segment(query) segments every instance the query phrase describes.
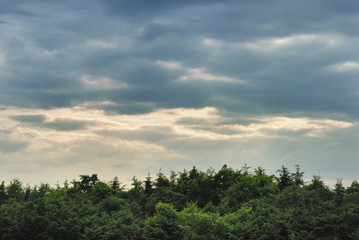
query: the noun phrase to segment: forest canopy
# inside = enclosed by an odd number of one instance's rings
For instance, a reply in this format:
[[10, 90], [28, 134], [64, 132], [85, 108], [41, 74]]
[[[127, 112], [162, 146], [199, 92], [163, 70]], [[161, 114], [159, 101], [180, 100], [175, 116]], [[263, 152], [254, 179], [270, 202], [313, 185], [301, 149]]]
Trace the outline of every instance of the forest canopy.
[[111, 182], [101, 181], [96, 174], [88, 175], [80, 175], [78, 180], [66, 181], [63, 186], [51, 187], [48, 183], [33, 187], [25, 186], [18, 178], [7, 184], [3, 181], [0, 185], [0, 239], [68, 239], [209, 239], [359, 239], [359, 184], [356, 180], [346, 188], [339, 179], [334, 188], [329, 188], [318, 175], [306, 183], [303, 179], [303, 173], [297, 165], [293, 173], [284, 165], [274, 175], [270, 175], [261, 167], [251, 170], [246, 166], [239, 170], [235, 170], [225, 165], [218, 171], [211, 169], [202, 172], [195, 167], [188, 171], [172, 172], [168, 174], [159, 173], [155, 176], [140, 180], [134, 177], [130, 188], [124, 188], [116, 176]]

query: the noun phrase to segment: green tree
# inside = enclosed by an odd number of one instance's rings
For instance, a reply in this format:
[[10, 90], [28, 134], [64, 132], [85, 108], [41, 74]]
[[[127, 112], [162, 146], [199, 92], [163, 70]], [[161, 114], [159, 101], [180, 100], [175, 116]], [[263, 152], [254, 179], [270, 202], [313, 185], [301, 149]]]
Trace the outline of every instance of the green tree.
[[146, 195], [150, 195], [151, 194], [153, 190], [152, 188], [153, 186], [150, 175], [148, 175], [145, 182], [144, 181], [145, 185], [145, 189], [144, 191]]
[[83, 202], [80, 204], [74, 204], [66, 200], [67, 189], [63, 188], [65, 189], [53, 190], [43, 196], [44, 210], [44, 218], [47, 224], [45, 230], [46, 228], [46, 236], [50, 239], [69, 240], [73, 240], [80, 239], [82, 231], [83, 226], [80, 215], [78, 214], [80, 209], [82, 215], [87, 215], [90, 209], [87, 204]]
[[128, 203], [123, 199], [115, 197], [108, 197], [98, 204], [97, 208], [97, 212], [85, 218], [84, 239], [95, 240], [109, 240], [113, 239], [124, 240], [140, 239], [142, 234], [142, 227], [140, 219], [136, 218], [131, 211]]
[[279, 177], [277, 177], [278, 186], [280, 190], [281, 191], [287, 187], [292, 185], [293, 184], [293, 180], [292, 175], [289, 171], [288, 168], [283, 165], [282, 165], [281, 169], [277, 170], [278, 174], [279, 172]]
[[229, 237], [228, 233], [229, 229], [228, 225], [223, 221], [222, 222], [219, 213], [210, 213], [201, 211], [197, 206], [198, 205], [191, 203], [184, 209], [180, 213], [181, 223], [180, 228], [184, 234], [183, 239], [200, 240], [207, 240], [228, 239]]
[[169, 204], [162, 203], [158, 203], [156, 207], [156, 212], [154, 216], [146, 219], [144, 227], [144, 231], [143, 235], [144, 239], [153, 240], [161, 239], [166, 240], [173, 240], [182, 239], [183, 234], [179, 226], [180, 224], [180, 218], [176, 210]]
[[9, 198], [13, 198], [19, 201], [23, 200], [24, 194], [23, 188], [22, 187], [22, 183], [18, 180], [20, 179], [15, 179], [9, 183], [11, 184], [7, 186], [6, 189], [6, 193], [8, 197]]
[[98, 203], [107, 198], [111, 196], [113, 196], [118, 192], [115, 190], [109, 185], [103, 182], [99, 181], [95, 183], [91, 190], [91, 198], [94, 203]]
[[304, 184], [303, 175], [304, 177], [304, 171], [303, 173], [300, 169], [300, 166], [299, 165], [295, 165], [296, 169], [296, 172], [292, 174], [292, 178], [294, 182], [297, 186], [300, 186]]
[[8, 196], [6, 190], [5, 184], [3, 180], [2, 183], [0, 185], [0, 206], [8, 200]]

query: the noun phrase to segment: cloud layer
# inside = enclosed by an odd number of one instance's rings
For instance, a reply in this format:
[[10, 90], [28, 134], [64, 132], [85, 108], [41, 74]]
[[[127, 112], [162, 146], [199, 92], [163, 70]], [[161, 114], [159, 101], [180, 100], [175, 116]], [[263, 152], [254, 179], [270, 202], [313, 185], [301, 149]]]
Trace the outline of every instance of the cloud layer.
[[358, 3], [354, 1], [321, 3], [309, 1], [244, 2], [240, 1], [155, 1], [150, 4], [144, 1], [69, 1], [53, 2], [38, 0], [30, 2], [2, 0], [0, 14], [0, 66], [0, 156], [1, 174], [6, 181], [16, 176], [29, 182], [50, 181], [69, 179], [79, 174], [98, 172], [108, 179], [116, 175], [129, 179], [131, 174], [143, 176], [150, 172], [155, 173], [161, 168], [165, 170], [189, 168], [194, 165], [204, 168], [213, 167], [218, 168], [225, 162], [239, 169], [245, 162], [254, 167], [261, 165], [273, 172], [283, 164], [290, 165], [299, 164], [310, 175], [320, 172], [327, 179], [355, 179], [358, 156], [359, 85], [357, 78], [359, 67], [358, 33], [356, 29], [359, 17], [356, 11]]

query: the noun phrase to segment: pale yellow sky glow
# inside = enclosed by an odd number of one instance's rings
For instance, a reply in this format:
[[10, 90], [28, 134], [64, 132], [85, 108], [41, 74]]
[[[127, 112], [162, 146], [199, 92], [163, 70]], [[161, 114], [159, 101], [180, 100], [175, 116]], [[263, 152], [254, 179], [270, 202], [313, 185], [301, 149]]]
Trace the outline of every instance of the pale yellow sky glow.
[[[127, 115], [115, 114], [107, 115], [104, 111], [88, 109], [88, 107], [95, 105], [114, 105], [110, 102], [89, 102], [78, 107], [44, 110], [11, 108], [1, 111], [0, 134], [0, 141], [7, 141], [20, 146], [17, 150], [0, 153], [0, 157], [4, 160], [3, 165], [9, 169], [9, 178], [13, 169], [25, 175], [30, 168], [34, 171], [41, 167], [46, 169], [46, 178], [56, 181], [55, 177], [56, 168], [63, 169], [70, 167], [92, 171], [95, 170], [100, 174], [116, 176], [116, 166], [128, 169], [129, 173], [124, 175], [128, 181], [132, 175], [141, 174], [144, 169], [159, 169], [162, 165], [161, 161], [176, 161], [180, 158], [182, 162], [190, 161], [191, 157], [184, 152], [169, 146], [166, 139], [176, 139], [180, 141], [217, 141], [227, 145], [234, 141], [252, 141], [249, 139], [284, 138], [295, 140], [297, 136], [306, 137], [320, 137], [323, 133], [352, 127], [354, 123], [325, 119], [296, 118], [271, 116], [260, 118], [248, 118], [252, 123], [244, 125], [236, 123], [230, 124], [232, 119], [222, 115], [213, 107], [194, 109], [180, 108], [158, 110], [150, 113], [137, 115]], [[261, 157], [263, 153], [242, 149], [241, 154]], [[298, 135], [291, 136], [290, 132], [299, 132]], [[160, 140], [150, 140], [158, 135]], [[69, 178], [74, 176], [65, 175]]]
[[[216, 140], [223, 140], [235, 138], [265, 136], [269, 137], [277, 135], [276, 131], [295, 131], [306, 130], [305, 136], [319, 136], [322, 132], [351, 127], [354, 123], [327, 119], [314, 119], [304, 118], [274, 117], [253, 118], [247, 119], [255, 122], [248, 125], [232, 124], [221, 124], [225, 120], [229, 120], [225, 117], [220, 115], [214, 107], [208, 107], [200, 109], [166, 109], [160, 110], [146, 114], [136, 115], [106, 115], [104, 111], [100, 110], [90, 110], [78, 105], [78, 107], [47, 110], [15, 109], [6, 110], [2, 112], [2, 118], [1, 129], [16, 129], [12, 135], [19, 139], [30, 137], [30, 138], [37, 137], [44, 139], [49, 137], [53, 141], [72, 141], [78, 139], [89, 139], [97, 137], [96, 132], [102, 130], [113, 131], [128, 130], [135, 131], [147, 127], [166, 127], [171, 128], [177, 134], [192, 138], [200, 138]], [[79, 122], [83, 123], [87, 126], [83, 129], [68, 131], [56, 131], [50, 127], [46, 127], [46, 123], [53, 123], [57, 121], [62, 121], [69, 124]], [[15, 120], [12, 120], [8, 117], [25, 116], [33, 116], [40, 115], [45, 117], [44, 126], [30, 124], [17, 124]], [[201, 122], [195, 123], [181, 123], [181, 120], [192, 119]], [[232, 131], [228, 134], [217, 132], [221, 130]], [[111, 102], [98, 104], [113, 104]], [[85, 107], [90, 104], [84, 104]], [[198, 129], [200, 125], [202, 129]]]

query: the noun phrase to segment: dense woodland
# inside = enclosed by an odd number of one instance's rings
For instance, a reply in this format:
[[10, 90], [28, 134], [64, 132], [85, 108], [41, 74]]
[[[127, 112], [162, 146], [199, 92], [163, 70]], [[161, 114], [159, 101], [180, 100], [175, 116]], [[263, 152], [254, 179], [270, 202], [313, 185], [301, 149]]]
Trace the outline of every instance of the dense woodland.
[[53, 188], [48, 183], [32, 188], [24, 186], [17, 178], [6, 185], [3, 181], [0, 187], [0, 239], [34, 239], [52, 239], [56, 240], [87, 239], [105, 240], [118, 239], [247, 239], [359, 239], [359, 183], [355, 181], [348, 187], [344, 187], [339, 179], [333, 189], [325, 185], [319, 176], [314, 176], [312, 181], [303, 182], [303, 174], [298, 167], [292, 172], [283, 165], [275, 175], [268, 175], [261, 167], [251, 170], [247, 166], [240, 170], [235, 170], [224, 165], [218, 172], [211, 169], [204, 172], [193, 167], [190, 171], [172, 172], [167, 175], [160, 173], [155, 176], [140, 180], [133, 178], [131, 187], [126, 188], [120, 184], [117, 178], [107, 183], [99, 180], [96, 174], [90, 175], [81, 175], [79, 179]]

